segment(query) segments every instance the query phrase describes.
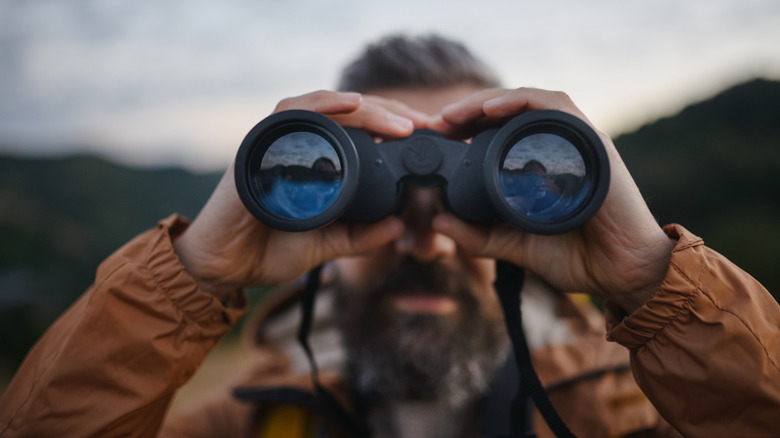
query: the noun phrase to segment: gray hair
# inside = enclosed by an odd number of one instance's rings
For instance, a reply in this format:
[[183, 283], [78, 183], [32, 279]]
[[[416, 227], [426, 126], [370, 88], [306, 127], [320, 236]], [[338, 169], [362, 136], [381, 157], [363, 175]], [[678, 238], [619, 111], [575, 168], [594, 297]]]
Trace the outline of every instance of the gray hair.
[[366, 47], [362, 54], [344, 68], [337, 87], [339, 91], [353, 91], [363, 93], [372, 90], [394, 88], [439, 88], [463, 84], [468, 84], [492, 88], [500, 85], [497, 75], [485, 64], [474, 56], [463, 44], [434, 35], [412, 37], [404, 35], [390, 35]]

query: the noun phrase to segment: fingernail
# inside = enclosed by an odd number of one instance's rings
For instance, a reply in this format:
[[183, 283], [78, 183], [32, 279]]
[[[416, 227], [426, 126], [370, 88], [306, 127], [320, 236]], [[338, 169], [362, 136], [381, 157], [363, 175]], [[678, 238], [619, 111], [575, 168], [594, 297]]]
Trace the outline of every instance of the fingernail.
[[414, 129], [414, 123], [409, 119], [397, 115], [393, 115], [392, 120], [393, 124], [397, 126], [401, 130], [406, 131], [410, 131]]
[[360, 93], [354, 92], [340, 92], [339, 95], [340, 95], [342, 99], [349, 100], [359, 101], [362, 99], [362, 95]]
[[496, 105], [500, 104], [503, 99], [502, 97], [498, 97], [496, 98], [495, 98], [485, 101], [483, 105], [483, 109], [485, 107], [497, 106]]
[[511, 108], [505, 105], [505, 101], [503, 97], [497, 97], [484, 102], [483, 107], [483, 112], [488, 113], [492, 116], [506, 116], [511, 112]]
[[459, 107], [459, 103], [453, 103], [451, 104], [447, 105], [441, 109], [441, 114], [446, 114], [455, 110]]

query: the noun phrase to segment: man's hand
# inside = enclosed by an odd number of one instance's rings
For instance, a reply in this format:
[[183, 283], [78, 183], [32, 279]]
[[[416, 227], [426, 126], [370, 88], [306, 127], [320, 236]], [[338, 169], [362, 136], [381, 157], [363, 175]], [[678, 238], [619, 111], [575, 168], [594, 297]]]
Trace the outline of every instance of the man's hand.
[[[244, 286], [277, 284], [294, 279], [320, 263], [337, 257], [359, 254], [379, 247], [399, 237], [403, 232], [403, 225], [397, 217], [389, 217], [372, 225], [336, 223], [320, 229], [296, 233], [283, 232], [266, 227], [247, 212], [238, 196], [231, 166], [225, 174], [205, 206], [185, 232], [174, 240], [174, 247], [184, 266], [203, 289], [223, 299]], [[407, 137], [414, 129], [424, 127], [428, 117], [394, 101], [373, 97], [364, 97], [358, 94], [321, 91], [280, 101], [275, 112], [291, 109], [305, 109], [325, 114], [344, 126], [360, 128], [379, 138]]]
[[[452, 237], [467, 254], [507, 260], [529, 269], [542, 277], [554, 287], [567, 292], [584, 292], [609, 299], [630, 313], [642, 305], [658, 287], [665, 276], [674, 244], [664, 233], [650, 212], [610, 138], [599, 132], [608, 154], [611, 168], [611, 180], [607, 198], [598, 213], [579, 229], [557, 236], [534, 235], [505, 224], [491, 227], [467, 224], [447, 212], [434, 218], [434, 229]], [[470, 135], [486, 126], [502, 123], [514, 116], [531, 110], [552, 109], [570, 113], [589, 123], [585, 116], [564, 93], [522, 88], [515, 90], [492, 89], [476, 93], [467, 99], [447, 107], [429, 123], [429, 127], [450, 136]]]

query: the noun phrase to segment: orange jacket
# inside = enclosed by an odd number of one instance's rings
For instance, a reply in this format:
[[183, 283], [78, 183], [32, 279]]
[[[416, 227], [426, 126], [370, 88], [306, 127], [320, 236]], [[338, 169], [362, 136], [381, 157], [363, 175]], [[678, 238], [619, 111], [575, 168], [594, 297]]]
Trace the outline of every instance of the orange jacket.
[[[608, 309], [607, 338], [618, 343], [606, 343], [585, 314], [572, 314], [582, 327], [580, 342], [533, 353], [536, 366], [555, 406], [576, 434], [599, 436], [617, 435], [660, 424], [655, 410], [685, 436], [777, 436], [780, 432], [776, 418], [780, 410], [780, 307], [761, 285], [681, 227], [667, 227], [667, 233], [678, 241], [667, 278], [651, 300], [627, 318]], [[193, 374], [212, 347], [244, 312], [243, 296], [237, 294], [231, 303], [222, 303], [200, 290], [178, 261], [169, 239], [187, 225], [174, 215], [121, 248], [99, 267], [94, 285], [49, 329], [29, 354], [0, 400], [0, 437], [97, 436], [157, 436], [173, 393]], [[178, 417], [166, 423], [167, 436], [252, 436], [257, 430], [258, 408], [224, 396], [200, 408], [195, 416]], [[262, 354], [248, 384], [309, 386], [308, 378], [289, 374], [289, 361], [270, 345], [258, 345]], [[649, 408], [626, 373], [607, 373], [566, 388], [568, 378], [619, 363], [628, 351], [634, 378], [656, 409]], [[340, 378], [328, 374], [321, 376], [325, 385], [344, 387]], [[606, 424], [588, 423], [595, 418]]]

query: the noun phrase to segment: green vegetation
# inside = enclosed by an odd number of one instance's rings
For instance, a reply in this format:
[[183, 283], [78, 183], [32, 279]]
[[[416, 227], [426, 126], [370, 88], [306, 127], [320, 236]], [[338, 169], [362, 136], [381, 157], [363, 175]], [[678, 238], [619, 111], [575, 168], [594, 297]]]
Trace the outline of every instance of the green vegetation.
[[780, 264], [780, 125], [780, 82], [755, 80], [734, 87], [707, 101], [690, 106], [676, 115], [645, 126], [633, 133], [620, 136], [614, 141], [653, 212], [662, 224], [679, 223], [703, 238], [710, 247], [725, 255], [764, 284], [778, 299], [780, 291]]
[[63, 158], [37, 159], [0, 156], [0, 333], [0, 383], [13, 372], [29, 348], [46, 327], [92, 283], [97, 265], [112, 252], [135, 235], [154, 226], [158, 220], [176, 212], [191, 218], [195, 216], [217, 183], [220, 174], [192, 174], [180, 169], [138, 169], [123, 167], [94, 157], [76, 156]]
[[[180, 169], [138, 169], [119, 166], [97, 158], [85, 156], [39, 159], [0, 156], [0, 333], [0, 388], [44, 329], [91, 284], [97, 264], [118, 247], [173, 212], [194, 218], [218, 181], [220, 174], [193, 174]], [[773, 292], [780, 291], [780, 225], [780, 82], [756, 80], [732, 88], [707, 101], [690, 106], [677, 115], [647, 125], [633, 133], [620, 136], [615, 142], [660, 223], [680, 222], [765, 284]]]

